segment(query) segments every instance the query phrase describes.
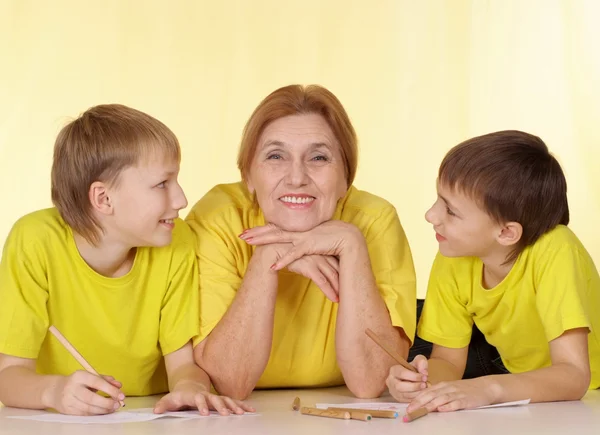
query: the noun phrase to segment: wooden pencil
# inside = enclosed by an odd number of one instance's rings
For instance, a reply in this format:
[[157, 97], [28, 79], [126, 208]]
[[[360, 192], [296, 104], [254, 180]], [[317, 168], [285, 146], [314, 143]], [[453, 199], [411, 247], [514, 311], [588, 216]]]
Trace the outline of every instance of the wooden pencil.
[[408, 413], [407, 414], [403, 416], [402, 421], [405, 422], [410, 422], [415, 420], [428, 414], [428, 410], [426, 408], [422, 407], [423, 408], [419, 408], [412, 412]]
[[[371, 330], [368, 328], [364, 331], [375, 343], [392, 357], [399, 364], [405, 368], [413, 372], [419, 372], [416, 368], [408, 363], [400, 354], [393, 349], [389, 347]], [[426, 384], [428, 388], [432, 385], [428, 380]]]
[[358, 410], [354, 410], [350, 412], [351, 419], [356, 420], [365, 421], [369, 421], [372, 419], [372, 415], [370, 413]]
[[298, 397], [296, 397], [293, 402], [292, 405], [292, 410], [297, 411], [300, 409], [300, 398]]
[[349, 412], [329, 410], [330, 409], [321, 409], [309, 407], [301, 407], [301, 414], [308, 415], [325, 417], [332, 418], [343, 419], [347, 420], [351, 419], [351, 415]]
[[[100, 375], [85, 359], [56, 327], [52, 325], [49, 328], [49, 330], [65, 348], [81, 365], [85, 370], [94, 375], [101, 377]], [[121, 407], [124, 407], [125, 405], [124, 401], [119, 400]]]
[[[398, 412], [391, 410], [372, 410], [360, 410], [368, 413], [374, 418], [391, 418], [393, 419], [398, 417]], [[332, 407], [328, 407], [328, 409], [339, 411], [353, 412], [359, 410], [354, 408]]]

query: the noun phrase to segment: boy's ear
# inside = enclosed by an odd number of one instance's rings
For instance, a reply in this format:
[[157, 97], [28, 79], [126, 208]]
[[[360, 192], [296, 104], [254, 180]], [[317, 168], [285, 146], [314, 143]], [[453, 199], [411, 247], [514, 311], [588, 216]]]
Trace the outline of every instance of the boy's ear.
[[519, 242], [522, 236], [523, 229], [520, 223], [514, 222], [508, 222], [503, 225], [500, 233], [497, 238], [497, 242], [504, 246], [510, 246], [514, 245]]
[[96, 181], [90, 185], [89, 193], [89, 199], [93, 209], [99, 213], [107, 215], [112, 214], [113, 210], [113, 206], [109, 196], [109, 191], [108, 187], [104, 182]]

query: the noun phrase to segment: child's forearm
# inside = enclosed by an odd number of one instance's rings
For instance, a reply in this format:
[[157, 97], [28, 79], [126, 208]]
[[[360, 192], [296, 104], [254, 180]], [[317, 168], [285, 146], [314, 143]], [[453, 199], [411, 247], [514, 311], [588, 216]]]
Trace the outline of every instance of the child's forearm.
[[563, 363], [529, 372], [516, 374], [484, 376], [481, 380], [486, 383], [486, 387], [498, 392], [497, 402], [507, 402], [530, 398], [534, 402], [580, 400], [587, 391], [590, 381], [590, 373], [586, 373], [572, 365]]
[[58, 382], [62, 377], [58, 375], [40, 375], [30, 368], [21, 366], [9, 366], [0, 371], [0, 402], [7, 406], [31, 409], [44, 409], [53, 407], [52, 392]]
[[175, 390], [177, 386], [187, 383], [193, 383], [204, 387], [206, 391], [210, 391], [211, 383], [208, 374], [194, 363], [190, 363], [180, 366], [174, 373], [170, 374], [168, 379], [170, 392], [171, 391]]
[[463, 373], [453, 364], [441, 358], [434, 358], [436, 357], [428, 359], [428, 381], [432, 384], [436, 384], [440, 382], [447, 381], [453, 381], [462, 379]]

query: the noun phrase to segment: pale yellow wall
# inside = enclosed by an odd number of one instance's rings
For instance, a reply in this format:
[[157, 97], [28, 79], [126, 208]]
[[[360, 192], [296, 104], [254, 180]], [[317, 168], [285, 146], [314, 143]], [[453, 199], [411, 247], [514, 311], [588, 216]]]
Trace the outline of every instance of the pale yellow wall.
[[540, 135], [560, 158], [568, 178], [573, 227], [600, 266], [600, 235], [595, 226], [600, 219], [600, 129], [600, 32], [597, 25], [600, 3], [594, 1], [522, 0], [425, 1], [375, 0], [164, 1], [0, 0], [0, 184], [1, 188], [0, 241], [2, 245], [14, 220], [26, 213], [49, 205], [49, 176], [54, 136], [66, 121], [92, 105], [117, 101], [144, 110], [165, 122], [178, 136], [184, 149], [181, 180], [191, 204], [216, 183], [238, 180], [235, 158], [242, 127], [256, 104], [273, 89], [289, 83], [319, 83], [330, 88], [344, 103], [360, 136], [361, 156], [356, 185], [384, 197], [396, 205], [412, 246], [418, 274], [420, 296], [424, 295], [428, 271], [437, 246], [423, 213], [434, 199], [436, 168], [448, 148], [467, 137], [499, 129], [518, 128]]

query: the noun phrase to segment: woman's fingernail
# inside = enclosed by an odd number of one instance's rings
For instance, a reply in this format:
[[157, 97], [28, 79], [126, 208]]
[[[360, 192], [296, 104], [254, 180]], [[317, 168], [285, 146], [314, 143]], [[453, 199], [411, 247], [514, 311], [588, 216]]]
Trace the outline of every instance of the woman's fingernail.
[[245, 236], [241, 239], [244, 240], [248, 243], [254, 238], [252, 237], [247, 237]]
[[276, 269], [277, 263], [275, 263], [271, 265], [270, 268], [271, 270], [275, 270]]
[[113, 409], [119, 409], [121, 407], [120, 403], [116, 402], [115, 402], [113, 406]]
[[124, 400], [125, 398], [125, 397], [123, 393], [121, 393], [120, 395], [119, 393], [118, 399], [120, 400]]

